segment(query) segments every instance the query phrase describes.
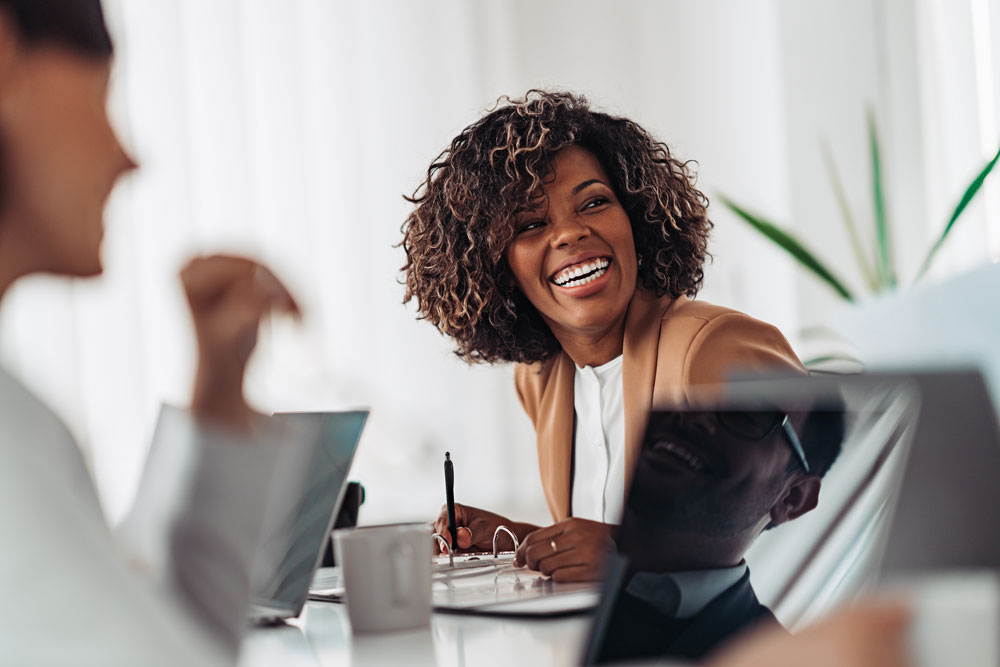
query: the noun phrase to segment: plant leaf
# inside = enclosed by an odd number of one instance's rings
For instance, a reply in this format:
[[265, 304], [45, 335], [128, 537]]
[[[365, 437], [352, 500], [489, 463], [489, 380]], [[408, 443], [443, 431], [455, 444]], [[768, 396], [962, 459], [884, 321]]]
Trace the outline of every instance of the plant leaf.
[[848, 234], [857, 263], [861, 270], [866, 283], [872, 292], [877, 292], [879, 287], [878, 279], [870, 265], [869, 260], [860, 239], [854, 219], [849, 207], [840, 177], [827, 142], [823, 140], [822, 149], [825, 163], [833, 188], [846, 230]]
[[787, 252], [803, 266], [823, 281], [847, 301], [854, 301], [854, 297], [838, 278], [793, 236], [772, 222], [750, 213], [724, 196], [720, 196], [722, 203], [766, 237]]
[[883, 288], [895, 286], [897, 282], [893, 262], [888, 222], [885, 207], [878, 136], [873, 112], [869, 109], [867, 114], [871, 157], [873, 192], [873, 197], [878, 254], [877, 271]]
[[828, 354], [809, 358], [803, 361], [803, 365], [807, 367], [813, 366], [822, 363], [833, 361], [843, 361], [855, 363], [859, 366], [863, 366], [863, 363], [857, 358], [848, 354]]
[[919, 280], [929, 268], [936, 254], [952, 230], [956, 222], [971, 201], [980, 190], [986, 178], [997, 163], [1000, 156], [1000, 148], [998, 151], [973, 180], [966, 189], [953, 212], [940, 236], [931, 248], [920, 267], [915, 282]]

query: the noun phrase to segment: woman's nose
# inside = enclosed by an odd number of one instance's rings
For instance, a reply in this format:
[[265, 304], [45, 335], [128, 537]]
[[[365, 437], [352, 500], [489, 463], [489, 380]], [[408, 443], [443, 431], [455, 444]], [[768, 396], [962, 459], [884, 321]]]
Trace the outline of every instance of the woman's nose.
[[590, 233], [589, 228], [574, 216], [552, 216], [550, 223], [554, 229], [554, 233], [552, 237], [552, 243], [553, 247], [563, 247], [577, 243], [589, 237]]

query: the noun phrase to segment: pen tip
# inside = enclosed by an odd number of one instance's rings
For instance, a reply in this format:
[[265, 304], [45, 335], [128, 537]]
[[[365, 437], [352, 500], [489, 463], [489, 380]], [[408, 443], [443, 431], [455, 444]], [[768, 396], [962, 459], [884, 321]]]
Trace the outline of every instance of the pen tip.
[[446, 452], [446, 460], [450, 460], [450, 452]]

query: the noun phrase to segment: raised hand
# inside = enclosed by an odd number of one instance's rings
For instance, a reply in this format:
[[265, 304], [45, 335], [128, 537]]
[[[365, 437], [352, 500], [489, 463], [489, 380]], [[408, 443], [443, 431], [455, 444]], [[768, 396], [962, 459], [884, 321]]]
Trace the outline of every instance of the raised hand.
[[192, 402], [192, 411], [240, 430], [248, 428], [253, 414], [243, 398], [243, 380], [247, 362], [256, 344], [260, 321], [273, 310], [299, 316], [299, 310], [295, 300], [269, 269], [251, 259], [224, 255], [194, 257], [182, 270], [180, 276], [193, 318], [197, 341], [199, 360]]

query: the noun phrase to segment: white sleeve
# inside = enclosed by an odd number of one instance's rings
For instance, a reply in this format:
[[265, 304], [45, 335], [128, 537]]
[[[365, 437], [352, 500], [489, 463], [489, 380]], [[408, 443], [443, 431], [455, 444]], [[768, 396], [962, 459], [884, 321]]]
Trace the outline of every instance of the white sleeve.
[[0, 375], [0, 570], [0, 663], [22, 665], [70, 664], [87, 666], [146, 665], [225, 665], [232, 660], [192, 616], [186, 614], [128, 567], [109, 531], [97, 501], [95, 490], [71, 435], [51, 411], [27, 391]]
[[[148, 570], [211, 635], [230, 656], [236, 656], [250, 599], [252, 571], [259, 555], [260, 532], [265, 518], [294, 500], [295, 485], [271, 485], [277, 468], [283, 466], [279, 479], [301, 479], [309, 450], [280, 442], [290, 436], [265, 423], [255, 436], [242, 436], [195, 419], [189, 412], [164, 406], [155, 434], [154, 440], [135, 504], [117, 535], [137, 565]], [[295, 467], [297, 474], [288, 473], [287, 466]]]

